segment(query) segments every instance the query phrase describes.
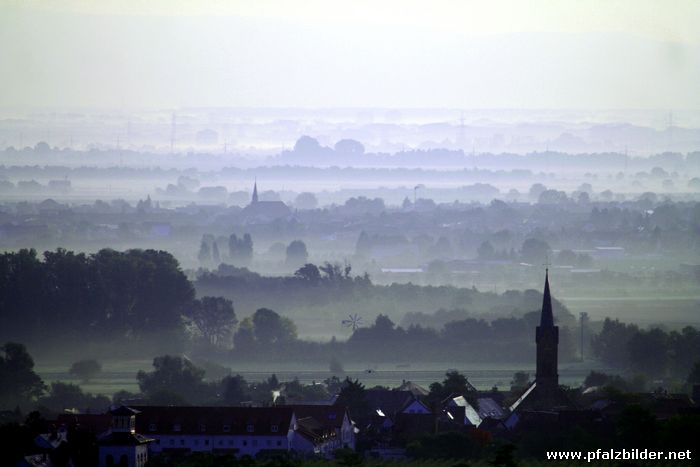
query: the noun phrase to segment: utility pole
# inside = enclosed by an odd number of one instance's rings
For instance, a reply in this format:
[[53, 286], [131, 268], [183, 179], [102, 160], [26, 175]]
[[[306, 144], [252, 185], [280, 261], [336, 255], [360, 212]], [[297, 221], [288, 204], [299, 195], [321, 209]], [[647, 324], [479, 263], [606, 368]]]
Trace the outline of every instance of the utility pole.
[[580, 315], [580, 358], [582, 363], [584, 360], [584, 331], [586, 324], [588, 320], [588, 312], [581, 312]]

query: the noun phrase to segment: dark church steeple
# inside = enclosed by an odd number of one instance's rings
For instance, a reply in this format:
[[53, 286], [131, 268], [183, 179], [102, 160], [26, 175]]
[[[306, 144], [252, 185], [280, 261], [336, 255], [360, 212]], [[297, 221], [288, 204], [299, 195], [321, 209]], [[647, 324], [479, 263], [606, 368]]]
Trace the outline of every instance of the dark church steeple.
[[254, 187], [251, 204], [259, 203], [258, 202], [258, 201], [257, 182], [256, 179], [254, 183]]
[[543, 296], [543, 301], [540, 324], [536, 330], [537, 358], [536, 379], [538, 391], [547, 392], [552, 392], [558, 390], [558, 327], [554, 325], [551, 297], [547, 270], [545, 278], [545, 284]]
[[546, 271], [545, 283], [543, 295], [543, 303], [542, 307], [541, 316], [540, 327], [550, 327], [554, 326], [554, 322], [553, 315], [550, 290], [548, 278], [548, 268]]

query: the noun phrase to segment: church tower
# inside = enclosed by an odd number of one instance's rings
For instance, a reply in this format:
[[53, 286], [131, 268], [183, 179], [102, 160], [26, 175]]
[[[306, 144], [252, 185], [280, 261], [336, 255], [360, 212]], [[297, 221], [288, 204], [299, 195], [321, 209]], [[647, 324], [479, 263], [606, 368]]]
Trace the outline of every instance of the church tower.
[[536, 377], [537, 389], [543, 393], [548, 393], [552, 394], [558, 390], [558, 343], [559, 333], [558, 327], [554, 325], [554, 321], [548, 277], [548, 269], [546, 273], [540, 324], [536, 329], [536, 343], [537, 347], [536, 366]]
[[255, 204], [259, 202], [258, 201], [257, 183], [255, 180], [254, 185], [254, 187], [251, 204]]

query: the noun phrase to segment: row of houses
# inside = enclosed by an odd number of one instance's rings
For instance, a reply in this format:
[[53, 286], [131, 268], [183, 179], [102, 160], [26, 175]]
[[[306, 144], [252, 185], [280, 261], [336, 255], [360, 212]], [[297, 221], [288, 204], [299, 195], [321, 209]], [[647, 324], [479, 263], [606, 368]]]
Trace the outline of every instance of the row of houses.
[[355, 449], [356, 430], [345, 408], [329, 405], [306, 405], [259, 407], [135, 406], [116, 406], [106, 414], [60, 414], [55, 422], [53, 431], [39, 437], [36, 444], [48, 452], [58, 449], [70, 430], [79, 429], [96, 434], [99, 447], [99, 466], [104, 467], [118, 466], [139, 467], [145, 466], [149, 457], [161, 455], [168, 457], [180, 457], [195, 453], [227, 454], [256, 457], [262, 453], [293, 452], [303, 457], [330, 457], [335, 450], [342, 448]]

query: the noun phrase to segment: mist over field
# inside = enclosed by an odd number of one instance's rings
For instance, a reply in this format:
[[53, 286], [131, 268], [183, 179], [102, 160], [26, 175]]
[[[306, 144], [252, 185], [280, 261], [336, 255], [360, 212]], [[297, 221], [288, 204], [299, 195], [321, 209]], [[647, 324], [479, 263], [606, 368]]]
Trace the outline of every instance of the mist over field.
[[[49, 455], [54, 465], [103, 465], [121, 422], [154, 437], [122, 461], [153, 465], [237, 465], [244, 455], [260, 465], [328, 465], [359, 465], [379, 458], [411, 463], [468, 460], [476, 465], [513, 465], [508, 459], [539, 463], [547, 450], [566, 446], [685, 449], [689, 433], [697, 433], [700, 396], [700, 55], [700, 8], [696, 2], [621, 1], [253, 2], [43, 2], [35, 0], [0, 4], [0, 319], [0, 429], [14, 460]], [[212, 405], [243, 414], [294, 407], [287, 448], [261, 449], [247, 426], [239, 448], [208, 448], [173, 427], [162, 433], [153, 411], [174, 410], [176, 420]], [[327, 427], [311, 406], [342, 409], [343, 427]], [[68, 434], [62, 451], [54, 433], [59, 427]], [[228, 421], [215, 436], [234, 437]]]

